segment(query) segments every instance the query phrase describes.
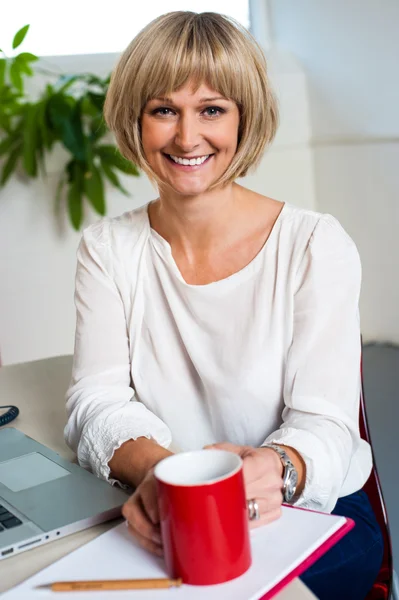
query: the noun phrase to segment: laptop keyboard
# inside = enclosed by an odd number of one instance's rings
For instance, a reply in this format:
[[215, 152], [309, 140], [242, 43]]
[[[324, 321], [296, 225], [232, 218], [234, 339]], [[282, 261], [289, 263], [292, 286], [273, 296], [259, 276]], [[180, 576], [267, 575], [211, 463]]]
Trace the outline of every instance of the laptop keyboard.
[[22, 521], [10, 512], [4, 507], [0, 504], [0, 532], [9, 529], [13, 528], [22, 524]]

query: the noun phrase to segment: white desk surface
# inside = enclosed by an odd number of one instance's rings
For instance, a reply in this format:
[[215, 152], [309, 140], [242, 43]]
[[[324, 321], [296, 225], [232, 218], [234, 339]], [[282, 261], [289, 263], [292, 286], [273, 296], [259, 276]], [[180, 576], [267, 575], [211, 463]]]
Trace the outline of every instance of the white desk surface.
[[[75, 456], [64, 442], [63, 431], [66, 420], [64, 397], [69, 382], [72, 361], [71, 356], [62, 356], [26, 363], [0, 367], [0, 394], [1, 404], [15, 404], [20, 410], [20, 415], [9, 426], [14, 427], [49, 447], [71, 461], [75, 460]], [[120, 521], [114, 520], [46, 544], [1, 561], [0, 594], [89, 541]], [[274, 598], [278, 600], [315, 600], [314, 596], [299, 579], [296, 579]]]

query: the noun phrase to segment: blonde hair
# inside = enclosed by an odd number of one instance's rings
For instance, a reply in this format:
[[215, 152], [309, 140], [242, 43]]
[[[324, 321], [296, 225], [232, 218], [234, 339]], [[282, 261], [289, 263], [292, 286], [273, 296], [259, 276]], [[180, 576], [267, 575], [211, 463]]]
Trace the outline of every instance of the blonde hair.
[[149, 100], [170, 95], [191, 80], [198, 88], [203, 83], [237, 104], [240, 114], [237, 151], [225, 173], [211, 186], [223, 185], [245, 175], [249, 168], [258, 164], [265, 148], [274, 138], [278, 122], [277, 104], [269, 83], [265, 59], [262, 50], [250, 33], [232, 18], [211, 12], [197, 13], [186, 11], [177, 11], [160, 16], [148, 24], [132, 41], [122, 55], [112, 75], [104, 107], [104, 114], [108, 127], [114, 132], [118, 146], [123, 155], [145, 171], [150, 178], [160, 183], [148, 163], [144, 154], [141, 139], [140, 119], [143, 109]]

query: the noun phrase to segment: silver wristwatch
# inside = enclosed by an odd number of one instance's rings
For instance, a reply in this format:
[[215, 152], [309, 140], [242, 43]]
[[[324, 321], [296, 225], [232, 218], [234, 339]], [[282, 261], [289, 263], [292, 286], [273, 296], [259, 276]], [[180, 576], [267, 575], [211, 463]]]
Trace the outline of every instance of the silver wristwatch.
[[266, 443], [261, 446], [266, 447], [272, 449], [279, 454], [284, 468], [283, 477], [283, 501], [286, 503], [292, 503], [294, 498], [298, 482], [298, 474], [296, 469], [288, 455], [280, 446], [273, 444]]

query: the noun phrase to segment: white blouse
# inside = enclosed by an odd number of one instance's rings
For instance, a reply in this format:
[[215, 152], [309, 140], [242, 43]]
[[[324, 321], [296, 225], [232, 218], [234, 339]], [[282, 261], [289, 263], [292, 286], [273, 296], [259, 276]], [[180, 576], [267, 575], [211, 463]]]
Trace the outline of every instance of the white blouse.
[[358, 426], [360, 381], [360, 334], [358, 304], [361, 280], [361, 266], [356, 246], [335, 218], [285, 204], [265, 245], [247, 266], [225, 279], [204, 285], [186, 284], [173, 258], [170, 245], [150, 227], [147, 205], [116, 218], [105, 218], [84, 230], [78, 253], [76, 288], [77, 325], [72, 380], [67, 395], [68, 422], [64, 432], [67, 443], [77, 453], [80, 464], [102, 478], [109, 479], [108, 463], [116, 449], [128, 440], [144, 436], [155, 439], [160, 445], [185, 450], [202, 448], [206, 444], [225, 441], [258, 447], [266, 441], [289, 445], [302, 454], [307, 470], [305, 489], [295, 505], [331, 512], [338, 498], [360, 489], [368, 478], [372, 463], [370, 446], [360, 438]]

